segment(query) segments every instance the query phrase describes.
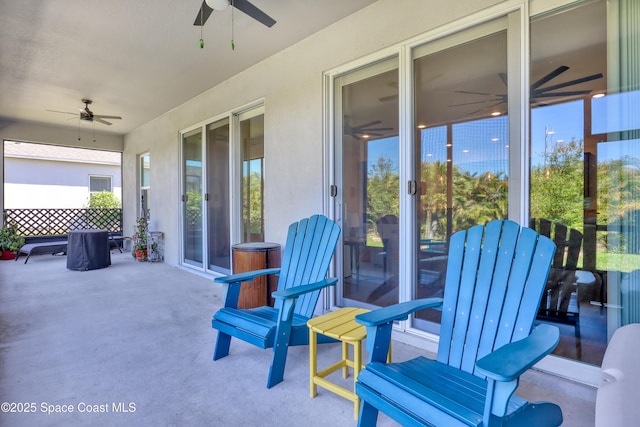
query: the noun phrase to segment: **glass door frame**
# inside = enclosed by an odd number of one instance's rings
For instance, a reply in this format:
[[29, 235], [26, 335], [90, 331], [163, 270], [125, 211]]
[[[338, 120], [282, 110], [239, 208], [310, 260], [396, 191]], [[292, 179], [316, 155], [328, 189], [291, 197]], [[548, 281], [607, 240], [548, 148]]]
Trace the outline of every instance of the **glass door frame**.
[[[357, 67], [348, 71], [334, 75], [330, 80], [334, 108], [333, 112], [333, 120], [337, 121], [337, 117], [343, 117], [342, 106], [341, 87], [399, 68], [399, 55], [395, 51], [392, 55], [382, 56], [362, 67]], [[334, 167], [335, 183], [341, 183], [335, 187], [336, 193], [334, 210], [335, 214], [334, 218], [344, 231], [341, 235], [340, 242], [337, 246], [335, 260], [344, 260], [344, 247], [346, 220], [343, 215], [344, 202], [342, 188], [345, 179], [342, 172], [344, 167], [343, 160], [341, 153], [343, 147], [342, 130], [341, 124], [337, 124], [332, 134], [335, 152], [334, 156], [335, 162], [330, 162]], [[346, 304], [353, 306], [371, 307], [362, 302], [350, 299], [344, 297], [344, 283], [340, 283], [337, 287], [331, 287], [331, 301], [335, 301], [335, 306]], [[344, 277], [345, 273], [343, 262], [336, 261], [337, 277]], [[400, 268], [398, 281], [402, 282], [404, 273]], [[402, 190], [398, 188], [400, 198], [403, 199]], [[335, 83], [340, 79], [345, 79], [339, 84]], [[399, 126], [401, 133], [404, 126]], [[398, 153], [399, 159], [402, 154]]]
[[[416, 197], [409, 192], [409, 188], [416, 178], [414, 164], [415, 150], [414, 145], [415, 135], [413, 87], [413, 71], [412, 64], [415, 49], [431, 43], [441, 43], [444, 38], [452, 38], [453, 42], [462, 43], [458, 35], [465, 30], [474, 28], [503, 17], [508, 19], [509, 37], [518, 39], [508, 41], [508, 60], [509, 74], [517, 77], [509, 79], [509, 140], [522, 142], [511, 149], [509, 193], [509, 217], [523, 223], [528, 208], [524, 195], [528, 191], [527, 156], [523, 144], [527, 142], [528, 111], [521, 111], [520, 106], [528, 103], [528, 94], [521, 82], [528, 81], [527, 68], [528, 55], [522, 52], [522, 47], [529, 39], [523, 40], [523, 26], [528, 30], [528, 19], [522, 3], [518, 2], [507, 6], [498, 6], [439, 28], [426, 34], [334, 70], [325, 73], [325, 151], [331, 160], [327, 186], [329, 213], [336, 222], [342, 223], [342, 202], [340, 194], [342, 160], [340, 156], [341, 141], [339, 133], [334, 131], [336, 117], [340, 116], [340, 103], [336, 93], [336, 83], [338, 78], [354, 71], [395, 56], [399, 59], [399, 119], [400, 235], [409, 237], [400, 242], [400, 256], [401, 262], [400, 283], [414, 283], [416, 279], [415, 267], [416, 229], [415, 219]], [[414, 328], [410, 320], [399, 323], [399, 329], [434, 338], [433, 334], [426, 334]], [[400, 292], [400, 302], [413, 298], [411, 285], [405, 285]], [[334, 290], [328, 308], [337, 307], [340, 301], [339, 296]], [[342, 245], [338, 245], [337, 260], [343, 260]], [[342, 274], [342, 261], [337, 263], [338, 275]], [[455, 46], [448, 41], [448, 47]]]
[[[529, 132], [530, 126], [529, 103], [529, 71], [530, 67], [529, 34], [530, 16], [570, 3], [570, 0], [534, 0], [529, 1], [511, 1], [500, 4], [442, 26], [404, 42], [325, 73], [324, 78], [324, 150], [328, 163], [328, 174], [325, 183], [326, 214], [342, 224], [342, 202], [340, 194], [342, 160], [340, 156], [341, 142], [335, 131], [338, 104], [335, 85], [338, 77], [397, 54], [399, 61], [399, 116], [400, 234], [401, 238], [400, 247], [401, 282], [400, 301], [413, 299], [412, 290], [416, 280], [415, 266], [416, 230], [415, 218], [416, 198], [407, 191], [407, 187], [416, 179], [413, 165], [415, 154], [414, 143], [415, 135], [412, 62], [415, 49], [433, 43], [438, 43], [447, 40], [455, 41], [458, 34], [501, 18], [506, 18], [507, 42], [509, 135], [510, 145], [509, 168], [509, 200], [508, 217], [522, 224], [528, 224], [529, 208]], [[537, 364], [539, 368], [564, 377], [588, 384], [597, 384], [599, 380], [599, 368], [554, 356], [549, 356]], [[418, 329], [413, 324], [414, 320], [411, 316], [408, 320], [397, 322], [393, 329], [404, 333], [394, 335], [394, 339], [418, 345], [431, 351], [437, 351], [438, 336]], [[341, 301], [337, 290], [332, 290], [325, 302], [325, 309], [337, 308]], [[336, 265], [338, 277], [343, 277], [343, 242], [336, 253]]]
[[[202, 185], [202, 254], [203, 260], [200, 266], [185, 260], [184, 245], [184, 204], [182, 200], [178, 205], [178, 215], [180, 227], [180, 265], [189, 269], [217, 275], [221, 272], [209, 269], [208, 262], [209, 256], [207, 240], [208, 232], [208, 215], [205, 196], [208, 192], [208, 185], [206, 172], [208, 167], [207, 150], [207, 130], [208, 126], [227, 119], [229, 123], [229, 187], [230, 201], [229, 205], [230, 225], [230, 246], [241, 241], [242, 219], [241, 180], [242, 174], [240, 133], [239, 129], [240, 121], [264, 113], [264, 100], [261, 99], [220, 115], [209, 118], [180, 131], [178, 136], [179, 164], [183, 167], [184, 160], [183, 145], [183, 137], [199, 130], [202, 136], [201, 151], [203, 180]], [[184, 170], [180, 170], [179, 194], [184, 194], [185, 178]]]

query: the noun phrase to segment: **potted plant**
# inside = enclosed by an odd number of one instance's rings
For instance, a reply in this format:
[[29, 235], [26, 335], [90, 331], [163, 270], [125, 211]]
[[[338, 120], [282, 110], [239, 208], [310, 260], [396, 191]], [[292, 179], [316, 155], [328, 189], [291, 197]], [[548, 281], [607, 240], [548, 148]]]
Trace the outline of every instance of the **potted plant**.
[[5, 260], [15, 259], [16, 255], [20, 249], [25, 243], [25, 238], [17, 234], [16, 228], [17, 228], [15, 224], [6, 224], [0, 231], [0, 259]]
[[136, 221], [135, 232], [132, 238], [133, 242], [133, 254], [137, 260], [142, 262], [147, 260], [147, 253], [148, 245], [147, 241], [148, 229], [148, 216], [137, 217]]

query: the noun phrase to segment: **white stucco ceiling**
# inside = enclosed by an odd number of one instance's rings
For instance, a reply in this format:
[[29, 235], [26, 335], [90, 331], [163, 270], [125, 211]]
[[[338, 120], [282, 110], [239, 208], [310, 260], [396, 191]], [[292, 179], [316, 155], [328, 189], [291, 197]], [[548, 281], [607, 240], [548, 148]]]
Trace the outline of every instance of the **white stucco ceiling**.
[[[71, 127], [79, 126], [78, 116], [51, 112], [46, 110], [77, 112], [83, 98], [92, 99], [91, 109], [95, 114], [120, 115], [124, 120], [112, 120], [112, 127], [96, 123], [96, 130], [124, 134], [188, 100], [239, 72], [370, 4], [376, 0], [251, 0], [278, 22], [270, 29], [237, 10], [214, 11], [203, 29], [204, 49], [199, 48], [200, 27], [193, 25], [202, 0], [115, 0], [107, 1], [85, 0], [0, 0], [0, 120], [24, 120]], [[231, 50], [232, 18], [235, 50]]]

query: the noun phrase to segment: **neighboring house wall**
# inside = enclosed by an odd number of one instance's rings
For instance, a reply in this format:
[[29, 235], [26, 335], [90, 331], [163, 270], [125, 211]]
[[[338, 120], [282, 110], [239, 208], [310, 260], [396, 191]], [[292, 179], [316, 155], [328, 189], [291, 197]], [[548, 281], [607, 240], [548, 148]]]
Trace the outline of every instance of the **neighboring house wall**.
[[120, 158], [120, 153], [114, 153], [95, 151], [88, 152], [65, 148], [38, 144], [15, 144], [10, 142], [5, 144], [4, 161], [4, 208], [9, 209], [38, 208], [81, 208], [88, 205], [90, 176], [94, 175], [111, 177], [112, 191], [117, 198], [121, 199], [122, 190]]
[[[71, 128], [65, 128], [57, 126], [49, 126], [38, 123], [30, 122], [20, 122], [10, 121], [0, 118], [0, 141], [7, 141], [41, 142], [54, 145], [104, 150], [121, 153], [124, 146], [124, 140], [122, 135], [109, 134], [98, 131], [95, 132], [95, 142], [93, 133], [87, 138], [83, 133], [78, 141], [78, 130]], [[0, 209], [4, 209], [4, 186], [0, 186]], [[0, 176], [5, 176], [4, 171], [4, 162], [0, 162]], [[4, 155], [4, 143], [1, 149]]]

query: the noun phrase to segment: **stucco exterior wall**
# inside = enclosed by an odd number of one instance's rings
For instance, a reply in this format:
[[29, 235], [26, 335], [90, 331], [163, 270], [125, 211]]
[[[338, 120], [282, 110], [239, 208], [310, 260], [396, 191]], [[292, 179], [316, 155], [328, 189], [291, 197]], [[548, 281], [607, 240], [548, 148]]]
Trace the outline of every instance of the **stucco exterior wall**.
[[323, 72], [416, 36], [439, 26], [501, 2], [497, 0], [482, 0], [447, 2], [435, 0], [381, 0], [248, 69], [125, 136], [123, 163], [123, 179], [126, 184], [123, 195], [125, 230], [133, 224], [137, 205], [136, 186], [130, 185], [137, 180], [136, 172], [137, 156], [145, 152], [151, 153], [152, 224], [156, 229], [165, 232], [165, 262], [178, 265], [180, 252], [180, 196], [179, 131], [226, 113], [241, 106], [264, 98], [265, 109], [265, 239], [283, 244], [287, 227], [291, 222], [314, 213], [325, 212], [326, 204], [323, 194], [327, 180], [327, 167], [323, 142]]

